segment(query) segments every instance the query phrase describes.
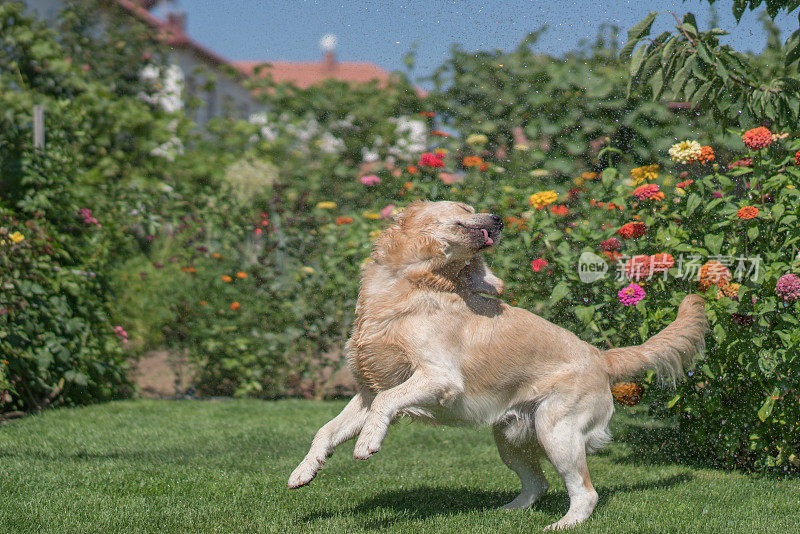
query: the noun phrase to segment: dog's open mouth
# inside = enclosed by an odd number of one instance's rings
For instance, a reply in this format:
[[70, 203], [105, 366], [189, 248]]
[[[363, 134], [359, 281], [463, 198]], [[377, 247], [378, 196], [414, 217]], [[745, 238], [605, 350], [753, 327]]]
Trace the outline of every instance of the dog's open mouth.
[[481, 227], [473, 227], [462, 224], [459, 225], [471, 232], [469, 233], [473, 235], [481, 242], [483, 247], [488, 247], [494, 245], [496, 237], [496, 235], [494, 239], [489, 230], [485, 228]]

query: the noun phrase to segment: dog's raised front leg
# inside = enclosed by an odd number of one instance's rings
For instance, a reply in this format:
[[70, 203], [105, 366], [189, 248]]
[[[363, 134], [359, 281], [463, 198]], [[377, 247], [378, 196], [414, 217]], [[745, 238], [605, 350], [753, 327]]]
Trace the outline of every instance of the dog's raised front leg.
[[456, 393], [458, 388], [436, 373], [418, 370], [405, 382], [393, 388], [377, 393], [370, 407], [369, 414], [354, 449], [354, 458], [359, 459], [366, 459], [380, 450], [382, 442], [391, 423], [397, 413], [404, 409], [416, 406], [429, 406]]
[[366, 389], [362, 389], [346, 406], [339, 415], [327, 423], [317, 432], [307, 455], [290, 476], [287, 486], [292, 489], [306, 485], [311, 482], [336, 447], [342, 443], [356, 436], [361, 430], [367, 418], [369, 411], [369, 406], [374, 394]]

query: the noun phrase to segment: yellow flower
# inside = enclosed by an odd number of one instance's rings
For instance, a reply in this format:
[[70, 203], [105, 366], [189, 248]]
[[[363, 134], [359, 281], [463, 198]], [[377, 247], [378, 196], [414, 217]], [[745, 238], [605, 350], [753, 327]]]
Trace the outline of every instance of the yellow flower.
[[658, 177], [658, 172], [659, 166], [655, 164], [631, 169], [630, 173], [631, 173], [633, 185], [639, 185], [647, 181], [651, 182], [656, 180]]
[[307, 274], [313, 274], [316, 272], [315, 271], [312, 267], [308, 266], [304, 266], [300, 268], [300, 270], [301, 272]]
[[521, 144], [517, 144], [513, 145], [513, 149], [515, 150], [522, 151], [528, 151], [529, 149], [528, 145], [523, 144], [519, 143]]
[[372, 231], [368, 234], [371, 239], [375, 239], [381, 234], [381, 230], [377, 230], [377, 229]]
[[367, 211], [363, 212], [363, 217], [364, 217], [371, 220], [376, 220], [381, 219], [381, 217], [379, 213], [372, 211]]
[[533, 177], [545, 177], [549, 175], [549, 171], [545, 169], [535, 169], [529, 172], [529, 174]]
[[532, 194], [529, 198], [529, 204], [535, 208], [540, 209], [556, 201], [558, 197], [557, 193], [553, 191], [545, 191]]
[[322, 201], [317, 204], [317, 208], [324, 209], [334, 209], [338, 206], [335, 202], [329, 201]]
[[479, 146], [487, 144], [489, 140], [487, 136], [483, 134], [470, 134], [466, 139], [466, 143], [473, 146]]
[[434, 150], [435, 154], [439, 155], [440, 156], [444, 156], [448, 154], [448, 150], [442, 148], [438, 148]]
[[24, 235], [19, 232], [20, 231], [16, 231], [9, 236], [13, 243], [18, 243], [24, 240], [25, 239]]
[[670, 156], [673, 161], [686, 164], [697, 160], [697, 158], [701, 155], [702, 149], [701, 145], [697, 141], [691, 140], [685, 140], [672, 146], [668, 151]]

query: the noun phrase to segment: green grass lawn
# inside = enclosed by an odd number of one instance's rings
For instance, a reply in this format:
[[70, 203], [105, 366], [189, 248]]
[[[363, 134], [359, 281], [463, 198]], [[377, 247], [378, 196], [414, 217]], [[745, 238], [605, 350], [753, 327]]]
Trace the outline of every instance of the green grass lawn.
[[[504, 511], [496, 509], [517, 495], [518, 479], [500, 462], [488, 429], [439, 428], [403, 420], [392, 427], [381, 452], [365, 463], [352, 460], [353, 441], [342, 446], [310, 487], [287, 491], [286, 479], [305, 453], [315, 430], [339, 411], [344, 402], [224, 400], [220, 401], [127, 401], [83, 408], [54, 410], [0, 426], [0, 532], [54, 532], [342, 532], [386, 530], [408, 532], [534, 532], [557, 520], [567, 510], [568, 500], [562, 483], [547, 465], [552, 490], [528, 511]], [[670, 428], [652, 422], [639, 410], [620, 409], [611, 424], [617, 440], [588, 463], [601, 500], [590, 520], [571, 532], [708, 532], [787, 533], [800, 531], [800, 484], [797, 479], [777, 480], [703, 468], [688, 462], [672, 462], [663, 443], [681, 440]]]

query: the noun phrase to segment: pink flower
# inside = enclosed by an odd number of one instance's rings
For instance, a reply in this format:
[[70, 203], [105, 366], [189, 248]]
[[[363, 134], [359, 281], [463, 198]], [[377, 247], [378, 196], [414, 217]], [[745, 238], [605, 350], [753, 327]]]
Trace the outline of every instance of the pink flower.
[[444, 167], [444, 162], [437, 154], [433, 153], [423, 153], [420, 158], [418, 165], [425, 167], [432, 167], [439, 168]]
[[128, 335], [126, 331], [125, 331], [123, 327], [118, 325], [118, 326], [113, 327], [113, 331], [122, 341], [122, 343], [127, 343], [128, 341]]
[[360, 178], [361, 183], [366, 186], [372, 186], [381, 183], [381, 179], [377, 176], [373, 174], [374, 175], [365, 175]]
[[659, 186], [656, 184], [645, 184], [636, 188], [633, 193], [636, 198], [642, 201], [655, 197], [659, 192]]
[[87, 208], [83, 208], [78, 211], [78, 215], [83, 219], [83, 223], [87, 225], [95, 225], [100, 228], [101, 226], [97, 219], [92, 216], [92, 210]]
[[781, 276], [778, 280], [776, 286], [776, 294], [782, 298], [786, 302], [793, 302], [800, 299], [800, 277], [792, 273]]
[[626, 306], [630, 306], [634, 305], [644, 298], [646, 294], [643, 288], [637, 284], [631, 282], [631, 284], [619, 291], [618, 294], [619, 302]]
[[613, 237], [609, 239], [601, 242], [600, 245], [601, 249], [605, 251], [612, 251], [617, 250], [621, 247], [621, 243], [619, 239]]
[[381, 218], [386, 219], [387, 219], [391, 218], [393, 210], [394, 210], [395, 206], [394, 204], [390, 204], [381, 209], [380, 214]]
[[531, 265], [534, 272], [538, 272], [548, 265], [547, 261], [541, 258], [537, 258], [531, 262]]

